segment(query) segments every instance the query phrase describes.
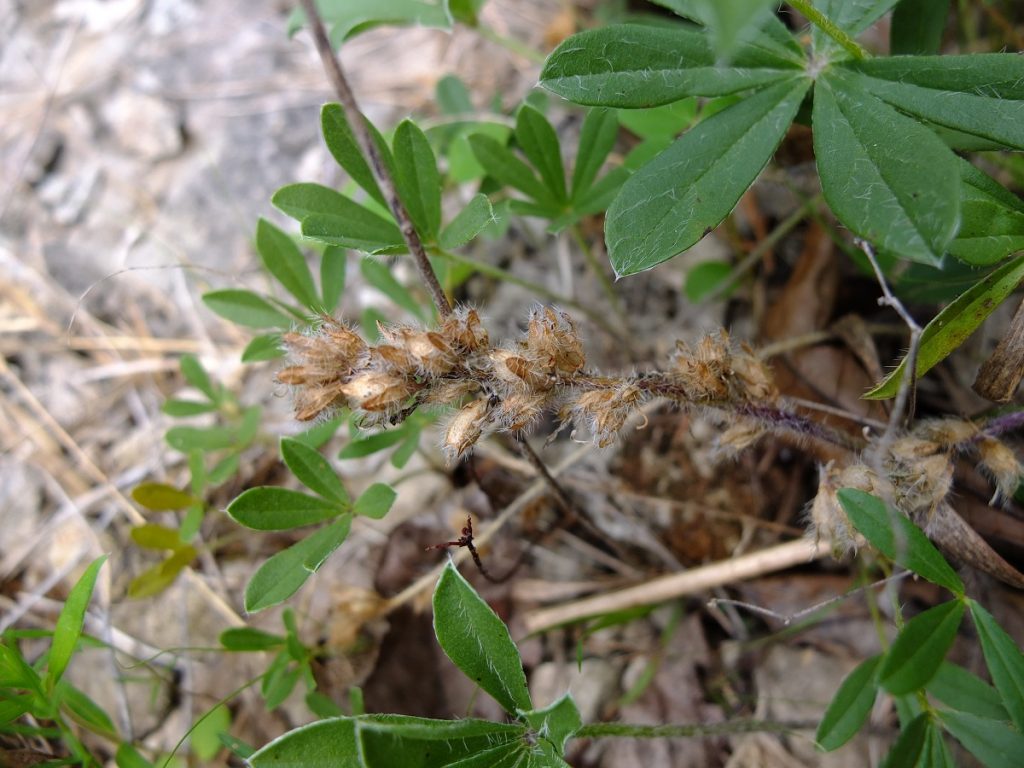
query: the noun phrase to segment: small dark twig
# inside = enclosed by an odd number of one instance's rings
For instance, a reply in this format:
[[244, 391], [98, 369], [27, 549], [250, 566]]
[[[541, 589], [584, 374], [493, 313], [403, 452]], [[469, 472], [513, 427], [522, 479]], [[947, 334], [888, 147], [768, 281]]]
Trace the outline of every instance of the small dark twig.
[[354, 94], [348, 83], [340, 62], [334, 51], [314, 0], [299, 0], [309, 22], [314, 41], [326, 73], [344, 111], [347, 120], [363, 155], [369, 159], [374, 178], [379, 186], [398, 225], [405, 243], [414, 259], [418, 271], [430, 294], [440, 316], [445, 317], [451, 314], [452, 308], [427, 257], [425, 249], [406, 208], [399, 197], [396, 186], [365, 123]]
[[484, 566], [474, 543], [474, 539], [472, 525], [472, 516], [467, 516], [467, 521], [466, 525], [461, 532], [461, 536], [455, 540], [429, 546], [425, 548], [427, 551], [437, 549], [446, 549], [452, 547], [466, 547], [469, 551], [478, 569], [483, 576], [489, 580], [495, 581]]

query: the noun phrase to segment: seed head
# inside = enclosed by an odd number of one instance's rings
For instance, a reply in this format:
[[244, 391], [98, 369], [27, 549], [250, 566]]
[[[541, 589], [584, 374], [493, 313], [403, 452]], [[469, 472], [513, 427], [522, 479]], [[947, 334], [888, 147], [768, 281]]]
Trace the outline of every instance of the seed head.
[[996, 491], [990, 503], [1011, 499], [1016, 491], [1017, 487], [1024, 472], [1013, 451], [1001, 441], [986, 437], [979, 442], [977, 447], [980, 459], [980, 465], [990, 476], [996, 487]]
[[484, 399], [478, 399], [465, 406], [456, 413], [449, 423], [444, 440], [443, 450], [449, 463], [461, 458], [479, 440], [488, 421], [489, 411], [488, 401]]

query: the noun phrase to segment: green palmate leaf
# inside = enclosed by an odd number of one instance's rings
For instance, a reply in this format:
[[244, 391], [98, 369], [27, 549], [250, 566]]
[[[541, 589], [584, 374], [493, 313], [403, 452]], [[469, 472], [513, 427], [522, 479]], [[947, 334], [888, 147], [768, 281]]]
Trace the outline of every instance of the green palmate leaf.
[[348, 494], [334, 470], [323, 456], [314, 449], [295, 439], [283, 438], [280, 445], [282, 459], [299, 481], [315, 492], [342, 508], [347, 508], [350, 501]]
[[[830, 20], [850, 36], [855, 36], [864, 31], [896, 4], [898, 0], [813, 0], [813, 4]], [[812, 50], [820, 57], [832, 59], [841, 58], [847, 55], [839, 44], [820, 28], [815, 25], [812, 29]]]
[[221, 633], [219, 641], [226, 650], [236, 652], [248, 652], [261, 651], [284, 646], [285, 638], [278, 635], [271, 634], [258, 629], [245, 627], [231, 628]]
[[196, 722], [189, 736], [192, 750], [196, 757], [205, 762], [213, 759], [222, 747], [219, 736], [230, 728], [231, 722], [231, 716], [227, 707], [222, 704], [212, 709]]
[[698, 113], [698, 100], [694, 98], [688, 98], [657, 107], [646, 109], [617, 109], [618, 121], [631, 132], [644, 139], [664, 139], [666, 145], [696, 120]]
[[142, 506], [153, 511], [164, 511], [180, 509], [196, 502], [196, 498], [190, 494], [167, 484], [151, 482], [145, 482], [133, 487], [131, 494], [133, 499]]
[[[999, 267], [944, 308], [922, 331], [915, 373], [918, 379], [961, 345], [981, 324], [1016, 288], [1024, 277], [1024, 257], [1018, 257]], [[906, 364], [905, 358], [897, 368], [864, 396], [868, 399], [884, 399], [896, 396]]]
[[74, 652], [82, 632], [85, 614], [90, 601], [99, 571], [108, 556], [103, 555], [92, 562], [71, 590], [55, 625], [45, 681], [47, 689], [52, 691], [55, 685], [61, 678]]
[[356, 727], [360, 750], [366, 768], [391, 768], [396, 765], [405, 768], [447, 768], [476, 753], [500, 745], [513, 745], [520, 748], [524, 727], [477, 720], [445, 721], [395, 715], [378, 715], [359, 718]]
[[378, 252], [398, 247], [403, 243], [400, 231], [394, 223], [332, 189], [318, 184], [300, 183], [285, 186], [278, 190], [272, 198], [273, 204], [290, 216], [301, 221], [303, 235], [330, 245], [350, 247], [369, 252]]
[[328, 246], [324, 250], [321, 260], [320, 271], [321, 290], [325, 310], [330, 313], [335, 310], [345, 287], [347, 266], [347, 255], [346, 251], [336, 246]]
[[[801, 66], [806, 63], [806, 55], [801, 45], [781, 20], [774, 13], [758, 12], [754, 6], [759, 5], [753, 0], [742, 0], [738, 2], [722, 4], [711, 0], [651, 0], [657, 4], [670, 9], [682, 17], [690, 19], [714, 31], [715, 26], [721, 24], [723, 16], [735, 14], [737, 18], [725, 20], [726, 24], [741, 24], [746, 27], [740, 33], [737, 40], [755, 49], [761, 49], [767, 55]], [[744, 13], [750, 13], [754, 18], [740, 19]], [[729, 58], [718, 51], [720, 59]], [[767, 2], [761, 2], [763, 8], [771, 5]], [[736, 6], [726, 8], [721, 5]]]
[[306, 445], [311, 448], [320, 448], [331, 440], [346, 417], [345, 412], [340, 412], [329, 420], [318, 423], [303, 432], [298, 433], [291, 438]]
[[437, 83], [435, 91], [435, 100], [444, 115], [469, 115], [474, 109], [469, 89], [457, 75], [449, 74], [441, 78]]
[[939, 126], [1015, 149], [1024, 149], [1024, 62], [1017, 54], [972, 54], [957, 56], [916, 56], [879, 58], [848, 64], [849, 78], [862, 88], [900, 110]]
[[265, 701], [266, 710], [270, 711], [281, 705], [291, 694], [299, 680], [301, 673], [300, 665], [291, 662], [289, 656], [282, 651], [268, 669], [261, 686], [261, 693]]
[[250, 756], [249, 763], [253, 768], [329, 768], [362, 768], [357, 748], [355, 718], [338, 718], [310, 724], [293, 730], [274, 740]]
[[447, 764], [446, 768], [525, 768], [529, 764], [523, 761], [529, 760], [526, 744], [519, 742], [511, 741], [495, 747], [478, 752], [455, 762]]
[[844, 488], [838, 491], [839, 502], [855, 528], [877, 549], [884, 555], [904, 567], [960, 596], [964, 594], [964, 583], [923, 532], [904, 515], [888, 507], [881, 499], [858, 489]]
[[205, 510], [202, 504], [194, 504], [188, 508], [180, 526], [179, 537], [184, 542], [191, 541], [199, 531], [203, 520], [205, 516]]
[[228, 427], [174, 427], [166, 432], [165, 439], [169, 446], [184, 453], [195, 450], [202, 451], [210, 451], [231, 448], [239, 442], [238, 431]]
[[111, 739], [117, 739], [117, 730], [109, 716], [99, 705], [83, 692], [66, 681], [62, 680], [56, 685], [56, 698], [60, 700], [63, 708], [71, 717], [74, 721], [95, 733]]
[[438, 241], [441, 248], [445, 250], [452, 250], [468, 243], [490, 224], [497, 222], [492, 206], [486, 195], [478, 192], [469, 202], [441, 231]]
[[899, 736], [882, 763], [883, 768], [908, 768], [915, 767], [919, 764], [919, 760], [926, 748], [929, 738], [929, 725], [930, 719], [927, 714], [921, 714], [914, 718], [909, 724], [902, 728]]
[[719, 96], [748, 90], [792, 78], [800, 63], [755, 46], [739, 45], [728, 68], [716, 66], [714, 53], [704, 32], [687, 28], [628, 25], [612, 25], [571, 36], [560, 44], [547, 59], [540, 77], [541, 85], [566, 99], [582, 105], [634, 108], [652, 107], [673, 102], [688, 96]]
[[446, 654], [461, 671], [499, 702], [509, 714], [531, 709], [530, 697], [518, 650], [512, 641], [506, 626], [459, 573], [453, 563], [449, 562], [438, 581], [433, 598], [435, 635]]
[[160, 410], [167, 415], [176, 418], [183, 418], [215, 411], [219, 408], [216, 403], [187, 400], [173, 399], [165, 402]]
[[502, 184], [515, 188], [542, 204], [557, 207], [557, 202], [544, 184], [538, 179], [530, 168], [501, 143], [490, 136], [482, 134], [474, 134], [468, 138], [474, 155], [487, 174]]
[[876, 676], [877, 670], [882, 658], [879, 654], [866, 660], [856, 667], [843, 681], [829, 705], [818, 727], [815, 738], [821, 748], [826, 751], [832, 751], [843, 745], [857, 733], [868, 717], [874, 704], [878, 690]]
[[1020, 765], [1021, 757], [1024, 753], [1024, 736], [1019, 732], [1012, 729], [1004, 723], [979, 717], [964, 712], [940, 711], [938, 714], [944, 726], [961, 744], [988, 768], [1015, 768]]
[[240, 460], [240, 456], [236, 453], [228, 456], [218, 462], [214, 466], [210, 471], [208, 479], [209, 484], [214, 486], [219, 485], [224, 482], [238, 471]]
[[283, 355], [281, 334], [274, 333], [257, 336], [250, 341], [242, 352], [241, 359], [242, 363], [249, 363], [265, 361], [276, 359]]
[[969, 605], [989, 671], [1005, 707], [1018, 731], [1024, 732], [1024, 656], [1014, 641], [985, 609], [975, 601], [969, 600]]
[[257, 328], [274, 327], [287, 329], [294, 325], [294, 321], [264, 298], [250, 291], [237, 289], [224, 289], [205, 293], [202, 298], [207, 307], [216, 314], [237, 324]]
[[397, 495], [393, 488], [383, 483], [374, 483], [362, 493], [352, 506], [352, 514], [378, 519], [383, 518], [391, 508]]
[[596, 108], [588, 111], [582, 125], [572, 181], [572, 199], [577, 202], [587, 190], [591, 187], [607, 157], [614, 146], [618, 133], [618, 119], [615, 111], [601, 108]]
[[472, 27], [478, 26], [478, 14], [487, 0], [449, 0], [448, 6], [454, 20]]
[[128, 742], [123, 742], [118, 747], [114, 758], [117, 768], [153, 768], [153, 764], [147, 760], [132, 746]]
[[720, 59], [728, 60], [735, 49], [740, 43], [749, 40], [765, 22], [770, 13], [770, 3], [765, 0], [733, 0], [729, 2], [719, 2], [715, 0], [675, 0], [659, 3], [675, 9], [687, 17], [696, 19], [709, 28], [711, 35], [712, 46]]
[[932, 131], [880, 101], [850, 76], [833, 67], [817, 80], [813, 110], [814, 150], [825, 199], [844, 225], [879, 248], [925, 264], [936, 264], [959, 227], [960, 184], [957, 158]]
[[460, 765], [461, 756], [519, 742], [524, 732], [523, 727], [472, 719], [447, 721], [392, 715], [368, 715], [330, 719], [298, 728], [278, 738], [251, 756], [249, 761], [253, 768], [295, 768], [300, 765], [306, 768], [383, 768], [387, 767], [420, 768]]
[[429, 141], [420, 128], [409, 120], [404, 120], [397, 127], [394, 138], [395, 182], [399, 193], [417, 230], [424, 240], [433, 240], [438, 235], [441, 219], [441, 192], [442, 182]]
[[302, 253], [289, 236], [281, 230], [263, 218], [258, 221], [256, 237], [256, 246], [265, 268], [303, 305], [314, 311], [320, 309], [320, 303], [310, 270]]
[[327, 500], [284, 488], [264, 486], [246, 490], [229, 504], [226, 511], [236, 522], [251, 529], [265, 531], [287, 530], [293, 528], [313, 524], [336, 517], [347, 510], [347, 502]]
[[323, 719], [342, 716], [344, 714], [342, 709], [331, 699], [325, 695], [316, 691], [311, 691], [306, 694], [305, 701], [307, 707], [319, 718]]
[[245, 609], [250, 612], [256, 612], [286, 600], [302, 586], [311, 574], [316, 572], [327, 558], [344, 540], [348, 534], [351, 523], [351, 515], [345, 515], [338, 520], [312, 534], [305, 539], [269, 558], [256, 572], [247, 585], [245, 595]]
[[352, 441], [342, 448], [338, 455], [340, 459], [360, 458], [393, 446], [403, 441], [410, 433], [409, 429], [403, 424], [397, 428], [379, 432], [370, 436]]
[[720, 261], [707, 261], [697, 265], [688, 271], [684, 288], [687, 299], [693, 303], [698, 303], [725, 283], [732, 274], [732, 267], [729, 263]]
[[627, 180], [607, 213], [605, 229], [611, 263], [617, 275], [629, 275], [651, 268], [695, 244], [725, 218], [771, 157], [795, 115], [810, 84], [806, 78], [792, 78], [761, 91], [694, 126], [668, 149]]
[[386, 296], [397, 305], [416, 317], [424, 319], [424, 307], [413, 296], [408, 289], [399, 282], [394, 276], [388, 265], [370, 258], [363, 258], [360, 262], [360, 271], [363, 277], [368, 283]]
[[956, 239], [949, 246], [950, 253], [965, 262], [981, 266], [996, 263], [1015, 251], [1024, 250], [1024, 203], [990, 177], [962, 158], [960, 164], [962, 196], [962, 223]]
[[[340, 104], [327, 104], [322, 108], [321, 115], [322, 129], [325, 141], [329, 150], [339, 164], [359, 186], [381, 205], [386, 207], [387, 203], [375, 180], [372, 172], [356, 141]], [[383, 138], [372, 124], [366, 121], [379, 151], [389, 168], [393, 171], [393, 162], [386, 143]]]
[[131, 528], [130, 535], [132, 540], [142, 548], [157, 550], [173, 550], [182, 546], [183, 542], [178, 530], [155, 524], [145, 524]]
[[217, 402], [220, 397], [220, 393], [210, 379], [207, 373], [195, 356], [191, 355], [183, 355], [180, 361], [181, 370], [184, 377], [190, 384], [208, 397], [212, 402]]
[[878, 674], [880, 685], [894, 695], [908, 694], [925, 686], [934, 676], [954, 640], [965, 610], [965, 604], [958, 599], [934, 607], [920, 614], [906, 624], [885, 656]]
[[560, 755], [564, 752], [566, 742], [579, 730], [582, 725], [581, 715], [571, 694], [567, 693], [546, 708], [534, 710], [523, 715], [524, 719], [529, 726], [546, 740], [550, 742]]
[[893, 56], [902, 55], [925, 55], [938, 53], [940, 48], [949, 13], [950, 0], [899, 0], [892, 16], [890, 31], [890, 51]]
[[[318, 0], [317, 5], [330, 29], [330, 41], [336, 46], [353, 37], [377, 26], [388, 25], [406, 26], [411, 25], [450, 29], [452, 21], [447, 2], [440, 0]], [[294, 33], [305, 23], [303, 14], [298, 10], [289, 21], [289, 34]]]
[[544, 116], [537, 109], [525, 103], [519, 110], [517, 116], [515, 134], [516, 142], [533, 165], [539, 172], [542, 180], [553, 198], [561, 202], [567, 199], [564, 167], [562, 161], [559, 141], [554, 129]]
[[173, 553], [161, 563], [147, 570], [131, 581], [127, 591], [129, 598], [141, 599], [155, 595], [165, 590], [177, 579], [180, 574], [196, 557], [198, 553], [194, 547], [186, 545], [176, 549]]
[[939, 701], [956, 710], [995, 720], [1009, 720], [1007, 711], [1001, 702], [999, 693], [991, 686], [963, 667], [944, 661], [935, 676], [927, 685], [927, 691]]

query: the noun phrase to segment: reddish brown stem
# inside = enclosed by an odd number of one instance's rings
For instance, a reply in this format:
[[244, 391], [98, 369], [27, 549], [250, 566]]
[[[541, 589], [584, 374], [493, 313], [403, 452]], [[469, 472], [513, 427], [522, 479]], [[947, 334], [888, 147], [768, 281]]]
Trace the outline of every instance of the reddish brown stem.
[[340, 62], [334, 51], [314, 0], [300, 0], [308, 20], [315, 44], [329, 80], [340, 102], [361, 151], [368, 160], [374, 177], [384, 196], [401, 232], [404, 241], [414, 259], [419, 274], [429, 291], [439, 314], [442, 318], [451, 314], [452, 308], [428, 259], [425, 249], [406, 208], [399, 197], [395, 184], [365, 123], [354, 94], [349, 86]]

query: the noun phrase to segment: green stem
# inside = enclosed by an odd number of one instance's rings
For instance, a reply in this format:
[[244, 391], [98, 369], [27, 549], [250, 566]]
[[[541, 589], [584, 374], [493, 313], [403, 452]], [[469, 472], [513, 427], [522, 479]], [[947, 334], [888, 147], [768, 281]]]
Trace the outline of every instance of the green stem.
[[570, 232], [573, 239], [582, 252], [588, 267], [597, 279], [611, 306], [622, 326], [628, 333], [628, 321], [621, 298], [615, 291], [611, 282], [579, 228], [578, 224], [573, 224], [570, 228]]
[[735, 720], [721, 723], [704, 724], [654, 725], [619, 723], [596, 723], [585, 725], [574, 734], [574, 738], [604, 738], [615, 737], [638, 738], [700, 738], [734, 734], [758, 732], [783, 733], [805, 728], [814, 728], [816, 724], [810, 723], [786, 723], [758, 720]]
[[864, 59], [869, 57], [869, 53], [851, 37], [830, 19], [813, 6], [810, 0], [788, 0], [788, 4], [801, 14], [830, 37], [852, 56], [856, 59]]
[[573, 299], [561, 295], [540, 284], [520, 277], [502, 268], [459, 254], [437, 249], [434, 255], [452, 262], [472, 267], [475, 271], [506, 282], [520, 286], [549, 301], [571, 307], [581, 312], [613, 338], [623, 342], [627, 341], [621, 330], [613, 327], [601, 313]]
[[541, 53], [524, 44], [516, 39], [507, 37], [502, 35], [486, 25], [481, 24], [476, 27], [477, 32], [484, 38], [496, 44], [517, 55], [522, 57], [535, 64], [543, 64], [546, 57]]

